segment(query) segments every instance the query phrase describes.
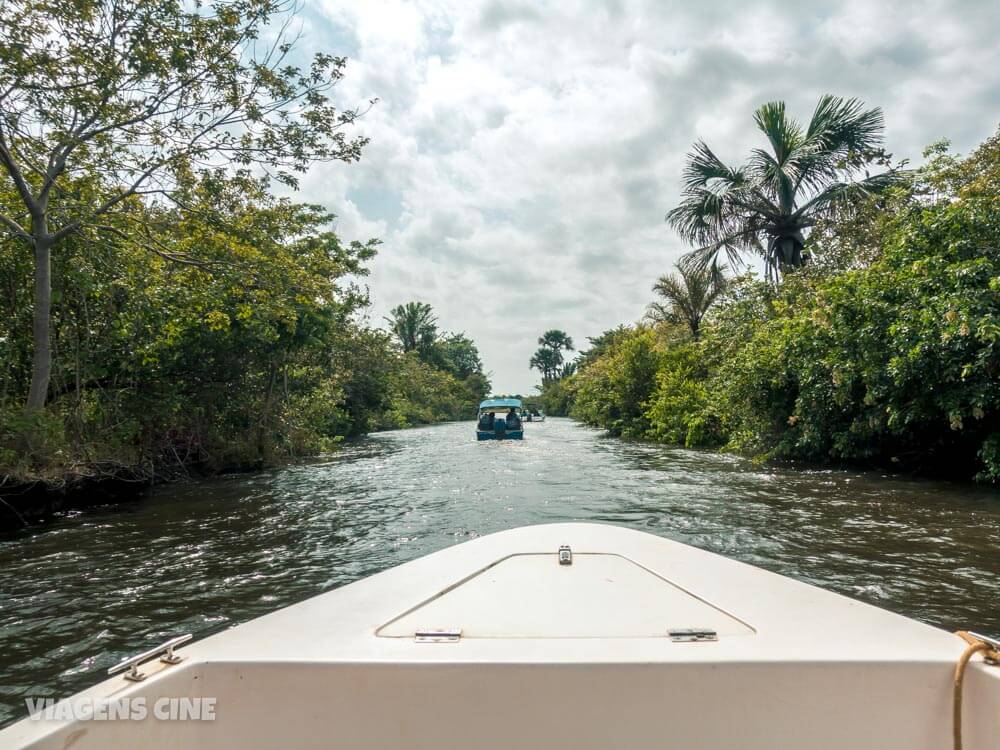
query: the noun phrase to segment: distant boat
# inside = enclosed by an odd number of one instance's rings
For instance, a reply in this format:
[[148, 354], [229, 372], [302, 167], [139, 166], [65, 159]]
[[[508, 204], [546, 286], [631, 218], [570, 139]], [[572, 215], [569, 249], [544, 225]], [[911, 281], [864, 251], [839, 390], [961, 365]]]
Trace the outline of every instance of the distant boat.
[[[510, 439], [519, 440], [523, 439], [523, 429], [521, 413], [522, 409], [522, 400], [514, 398], [486, 399], [480, 403], [477, 421], [477, 440], [497, 440]], [[508, 416], [513, 408], [515, 419], [508, 421]]]
[[[264, 616], [167, 654], [165, 645], [117, 666], [125, 672], [69, 699], [69, 704], [136, 708], [141, 699], [149, 714], [140, 720], [74, 719], [57, 704], [50, 718], [26, 719], [0, 732], [0, 749], [101, 750], [113, 748], [242, 750], [333, 747], [339, 750], [569, 748], [576, 750], [695, 748], [702, 750], [840, 750], [940, 750], [953, 747], [953, 671], [972, 648], [956, 635], [845, 597], [658, 536], [614, 526], [568, 523], [508, 530], [456, 545]], [[986, 664], [981, 654], [972, 656], [958, 685], [964, 750], [996, 750], [1000, 736], [1000, 668]], [[214, 720], [168, 720], [187, 710], [202, 718], [209, 700]]]

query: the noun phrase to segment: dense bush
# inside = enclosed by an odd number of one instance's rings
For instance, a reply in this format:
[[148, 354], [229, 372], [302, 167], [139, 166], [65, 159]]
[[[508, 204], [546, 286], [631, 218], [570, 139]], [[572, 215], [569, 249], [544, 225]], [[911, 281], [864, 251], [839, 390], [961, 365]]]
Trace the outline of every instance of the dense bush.
[[[333, 217], [320, 208], [276, 199], [247, 183], [208, 178], [191, 184], [182, 213], [135, 202], [133, 222], [76, 234], [54, 256], [52, 335], [55, 362], [46, 410], [28, 412], [23, 407], [31, 372], [31, 257], [16, 240], [0, 235], [0, 461], [0, 484], [40, 480], [56, 485], [87, 477], [126, 476], [147, 479], [198, 470], [213, 471], [272, 463], [285, 457], [329, 450], [341, 440], [387, 426], [402, 426], [468, 415], [477, 394], [490, 386], [480, 373], [468, 373], [471, 341], [450, 337], [440, 367], [413, 363], [385, 333], [362, 326], [358, 314], [368, 303], [355, 281], [375, 251], [375, 242], [345, 244], [328, 228]], [[78, 190], [100, 193], [95, 181], [82, 180]]]
[[560, 388], [573, 395], [572, 415], [617, 434], [691, 446], [721, 446], [759, 456], [859, 462], [997, 481], [1000, 477], [1000, 136], [963, 161], [935, 148], [929, 165], [915, 175], [912, 184], [849, 217], [816, 230], [808, 245], [814, 267], [788, 274], [779, 287], [745, 278], [732, 285], [725, 301], [712, 312], [699, 341], [681, 341], [643, 326], [615, 336], [612, 344], [582, 364], [578, 373]]
[[587, 423], [601, 425], [613, 434], [625, 437], [644, 437], [650, 428], [647, 412], [648, 401], [654, 391], [661, 355], [654, 330], [641, 328], [631, 334], [621, 337], [608, 347], [607, 351], [576, 376], [574, 385], [575, 399], [570, 412], [572, 416]]
[[649, 425], [645, 436], [658, 441], [689, 446], [718, 446], [724, 442], [724, 435], [716, 403], [712, 397], [706, 364], [699, 346], [693, 342], [676, 344], [667, 348], [662, 357], [661, 364], [656, 376], [656, 389], [647, 404], [646, 415]]
[[451, 372], [437, 368], [422, 361], [415, 350], [401, 355], [391, 377], [389, 407], [383, 416], [380, 425], [385, 430], [443, 421], [475, 418], [478, 402], [484, 398], [489, 386], [483, 379], [472, 376], [461, 382]]

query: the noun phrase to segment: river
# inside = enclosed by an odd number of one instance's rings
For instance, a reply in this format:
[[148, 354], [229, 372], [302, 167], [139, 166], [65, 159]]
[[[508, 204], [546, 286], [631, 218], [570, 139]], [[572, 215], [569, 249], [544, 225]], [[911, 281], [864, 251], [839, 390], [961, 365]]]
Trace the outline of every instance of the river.
[[1000, 493], [994, 490], [851, 471], [762, 467], [732, 456], [622, 442], [567, 420], [528, 424], [524, 442], [475, 442], [472, 423], [456, 423], [376, 435], [331, 455], [267, 472], [159, 487], [139, 502], [68, 515], [42, 528], [0, 539], [0, 725], [25, 715], [25, 696], [64, 696], [102, 679], [107, 667], [170, 636], [189, 632], [201, 637], [408, 560], [487, 533], [528, 524], [580, 520], [624, 525], [675, 539], [805, 581], [948, 629], [967, 627], [1000, 634]]

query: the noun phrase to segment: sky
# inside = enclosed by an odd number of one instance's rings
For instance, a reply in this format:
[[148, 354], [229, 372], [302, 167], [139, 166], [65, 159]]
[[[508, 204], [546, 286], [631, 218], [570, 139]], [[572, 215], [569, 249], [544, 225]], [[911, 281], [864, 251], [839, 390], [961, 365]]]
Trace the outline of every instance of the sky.
[[783, 99], [792, 113], [805, 121], [822, 93], [856, 97], [885, 110], [887, 150], [919, 164], [923, 147], [947, 137], [958, 152], [967, 152], [997, 130], [1000, 118], [1000, 0], [961, 2], [881, 1], [799, 2], [627, 0], [507, 1], [302, 0], [300, 50], [345, 55], [351, 60], [334, 96], [342, 107], [362, 106], [376, 96], [379, 101], [354, 129], [371, 139], [359, 164], [327, 164], [310, 171], [301, 182], [299, 199], [323, 204], [338, 216], [336, 228], [343, 240], [378, 238], [383, 242], [368, 279], [373, 326], [396, 304], [416, 299], [433, 305], [442, 331], [463, 331], [478, 344], [497, 393], [532, 393], [540, 378], [527, 364], [543, 331], [560, 327], [585, 349], [587, 337], [642, 317], [654, 282], [689, 248], [664, 222], [664, 214], [678, 202], [683, 161], [693, 142], [703, 138], [724, 161], [737, 164], [761, 141], [750, 116], [764, 102]]

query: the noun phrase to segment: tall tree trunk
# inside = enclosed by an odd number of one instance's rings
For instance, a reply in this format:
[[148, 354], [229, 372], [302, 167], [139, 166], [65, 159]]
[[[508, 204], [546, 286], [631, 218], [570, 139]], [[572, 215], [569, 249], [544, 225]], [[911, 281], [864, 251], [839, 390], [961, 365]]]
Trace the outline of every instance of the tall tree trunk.
[[47, 230], [47, 217], [42, 213], [32, 221], [35, 254], [34, 273], [33, 345], [32, 377], [26, 407], [32, 410], [41, 410], [46, 402], [51, 372], [52, 358], [50, 336], [51, 292], [51, 238]]

